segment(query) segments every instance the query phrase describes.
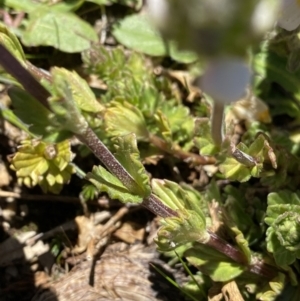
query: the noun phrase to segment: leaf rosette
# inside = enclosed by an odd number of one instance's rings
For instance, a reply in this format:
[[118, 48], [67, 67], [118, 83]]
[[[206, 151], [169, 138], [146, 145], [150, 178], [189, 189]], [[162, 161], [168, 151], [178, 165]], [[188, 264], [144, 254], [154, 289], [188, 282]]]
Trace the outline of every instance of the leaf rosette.
[[280, 191], [282, 192], [269, 194], [268, 199], [268, 204], [267, 215], [265, 221], [269, 226], [267, 233], [267, 247], [268, 251], [273, 253], [276, 263], [281, 266], [285, 266], [293, 263], [298, 258], [300, 258], [300, 199], [298, 193], [293, 193], [289, 191]]
[[18, 182], [27, 186], [28, 187], [32, 187], [39, 185], [45, 193], [49, 191], [56, 194], [60, 192], [64, 184], [68, 183], [72, 175], [75, 171], [74, 167], [69, 163], [73, 160], [73, 155], [70, 149], [70, 144], [67, 140], [57, 144], [51, 144], [41, 141], [28, 139], [23, 141], [16, 154], [14, 154], [10, 160], [11, 164], [11, 169], [15, 170], [18, 178]]
[[156, 242], [160, 251], [169, 251], [174, 249], [181, 245], [191, 242], [197, 241], [203, 243], [207, 242], [210, 237], [206, 229], [206, 218], [201, 208], [201, 199], [197, 200], [190, 195], [191, 191], [188, 193], [177, 184], [171, 181], [154, 179], [152, 182], [152, 188], [155, 195], [159, 197], [162, 202], [169, 207], [177, 212], [178, 216], [166, 218], [161, 220], [162, 227], [160, 228]]
[[296, 251], [300, 250], [300, 208], [296, 208], [298, 212], [286, 212], [278, 217], [275, 221], [272, 226], [276, 235], [279, 240], [281, 245], [290, 251]]

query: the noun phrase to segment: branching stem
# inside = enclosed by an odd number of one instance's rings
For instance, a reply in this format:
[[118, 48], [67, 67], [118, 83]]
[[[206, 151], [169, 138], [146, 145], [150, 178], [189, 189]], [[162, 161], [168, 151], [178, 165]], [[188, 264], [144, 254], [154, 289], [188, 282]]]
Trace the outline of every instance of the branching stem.
[[235, 262], [247, 267], [248, 267], [248, 271], [257, 275], [270, 279], [274, 278], [277, 274], [276, 268], [271, 266], [267, 264], [262, 261], [255, 263], [251, 263], [249, 264], [247, 259], [243, 253], [212, 232], [208, 231], [210, 235], [210, 240], [205, 244], [216, 250], [230, 258]]
[[[0, 63], [6, 71], [17, 79], [27, 92], [35, 98], [48, 109], [51, 110], [47, 100], [50, 94], [32, 75], [29, 71], [25, 69], [22, 65], [4, 46], [0, 44]], [[96, 156], [107, 168], [114, 175], [129, 189], [134, 189], [137, 184], [131, 176], [118, 161], [102, 142], [98, 138], [91, 128], [88, 128], [84, 135], [75, 135], [78, 139], [91, 149]], [[249, 265], [244, 255], [239, 251], [215, 234], [210, 232], [211, 237], [207, 245], [217, 250], [230, 258], [239, 264], [248, 266], [248, 270], [253, 273], [270, 278], [276, 274], [273, 268], [261, 262], [257, 264]], [[163, 204], [154, 194], [151, 194], [144, 199], [142, 205], [155, 214], [164, 218], [174, 216], [178, 216], [176, 212]], [[212, 164], [213, 162], [206, 158], [181, 151], [176, 150], [178, 157], [185, 158], [189, 156], [200, 164]], [[221, 119], [219, 117], [214, 131], [215, 135], [214, 140], [221, 142], [222, 138], [221, 127], [219, 123]], [[220, 117], [223, 113], [223, 107], [215, 107], [213, 115]], [[154, 138], [156, 145], [160, 144], [160, 148], [167, 149], [166, 145], [162, 145], [158, 137]], [[30, 70], [33, 71], [31, 66]]]

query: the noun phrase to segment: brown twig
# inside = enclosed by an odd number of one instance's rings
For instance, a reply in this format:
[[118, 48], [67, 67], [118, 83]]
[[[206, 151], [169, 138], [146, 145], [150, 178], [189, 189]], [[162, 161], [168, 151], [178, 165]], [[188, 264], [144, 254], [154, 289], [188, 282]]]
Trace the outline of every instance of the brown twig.
[[179, 158], [183, 160], [187, 160], [197, 165], [205, 165], [214, 164], [217, 160], [213, 157], [205, 157], [194, 153], [183, 151], [180, 147], [175, 145], [171, 148], [168, 146], [167, 142], [160, 138], [155, 135], [150, 135], [149, 138], [150, 141], [153, 145], [167, 153]]

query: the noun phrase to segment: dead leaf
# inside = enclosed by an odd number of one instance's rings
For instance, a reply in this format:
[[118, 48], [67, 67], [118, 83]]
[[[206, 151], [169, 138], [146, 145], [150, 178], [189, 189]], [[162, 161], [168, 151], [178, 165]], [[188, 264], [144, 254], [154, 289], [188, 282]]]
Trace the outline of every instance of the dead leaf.
[[121, 228], [117, 229], [114, 233], [114, 236], [127, 243], [131, 244], [136, 242], [137, 241], [142, 241], [144, 237], [145, 233], [145, 228], [140, 225], [136, 223], [132, 222], [126, 222], [122, 224]]
[[4, 163], [4, 162], [1, 161], [0, 164], [0, 187], [7, 186], [8, 186], [11, 180], [11, 176], [10, 176]]
[[221, 300], [230, 301], [244, 301], [244, 300], [235, 281], [230, 281], [232, 282], [227, 283], [222, 286], [222, 284], [220, 283], [215, 283], [209, 290], [209, 294], [208, 301], [223, 301]]
[[222, 292], [224, 296], [226, 301], [244, 301], [244, 299], [241, 294], [237, 285], [235, 281], [232, 281], [226, 284], [222, 287]]
[[190, 73], [191, 72], [179, 70], [168, 70], [168, 72], [169, 76], [175, 79], [180, 82], [185, 89], [189, 92], [189, 94], [187, 98], [187, 101], [192, 102], [197, 98], [199, 98], [200, 97], [202, 92], [201, 91], [197, 86], [193, 84], [193, 78]]
[[80, 253], [84, 252], [87, 248], [88, 245], [93, 238], [94, 237], [95, 229], [94, 223], [91, 218], [89, 218], [85, 216], [77, 216], [75, 219], [76, 224], [78, 228], [78, 234], [77, 243], [75, 247], [73, 248], [72, 252], [75, 253]]
[[216, 233], [221, 230], [224, 225], [223, 221], [220, 218], [220, 209], [219, 204], [217, 201], [213, 199], [209, 205], [209, 210], [212, 221], [211, 223], [212, 225], [210, 228], [212, 232]]
[[246, 96], [234, 103], [232, 105], [229, 111], [226, 115], [226, 124], [232, 123], [232, 119], [235, 123], [242, 120], [246, 121], [246, 125], [251, 125], [252, 122], [257, 121], [264, 123], [271, 123], [271, 118], [270, 113], [267, 104], [257, 97], [254, 94], [252, 90], [248, 88]]

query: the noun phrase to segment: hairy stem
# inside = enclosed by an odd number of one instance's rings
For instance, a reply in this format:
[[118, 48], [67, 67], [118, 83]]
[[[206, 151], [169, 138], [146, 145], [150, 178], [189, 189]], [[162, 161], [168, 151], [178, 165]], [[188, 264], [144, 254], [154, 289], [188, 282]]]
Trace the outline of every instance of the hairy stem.
[[142, 205], [153, 213], [161, 217], [165, 218], [173, 216], [178, 216], [178, 214], [173, 210], [165, 205], [152, 193], [149, 196], [143, 200]]
[[[77, 138], [87, 146], [89, 147], [94, 154], [106, 167], [109, 171], [113, 174], [130, 190], [130, 189], [134, 190], [137, 184], [135, 181], [108, 149], [99, 139], [96, 135], [92, 130], [93, 129], [88, 128], [85, 134], [80, 136], [77, 134]], [[155, 195], [152, 194], [143, 200], [142, 205], [155, 214], [164, 218], [172, 216], [177, 216], [176, 212], [163, 204]]]
[[[29, 71], [24, 68], [21, 64], [4, 46], [0, 44], [0, 63], [6, 71], [17, 79], [21, 83], [25, 90], [35, 98], [48, 109], [51, 110], [47, 100], [50, 94], [35, 78]], [[91, 150], [96, 156], [106, 167], [114, 175], [130, 190], [134, 190], [138, 184], [135, 181], [108, 149], [100, 140], [96, 135], [91, 128], [88, 127], [84, 135], [75, 135], [78, 139], [91, 149]], [[163, 217], [177, 216], [177, 213], [163, 204], [155, 195], [152, 194], [143, 200], [142, 205], [157, 215]], [[28, 64], [30, 70], [38, 77], [44, 77], [48, 80], [50, 80], [49, 76], [45, 76], [48, 74], [39, 74], [37, 68], [30, 64]]]
[[[8, 73], [15, 77], [23, 86], [25, 90], [43, 104], [46, 108], [51, 109], [46, 99], [51, 95], [21, 64], [4, 46], [0, 44], [0, 63]], [[91, 149], [96, 156], [107, 168], [113, 174], [129, 189], [135, 188], [137, 184], [131, 176], [118, 161], [102, 142], [98, 138], [91, 128], [88, 128], [85, 135], [76, 135], [76, 137]], [[271, 267], [262, 262], [255, 264], [248, 264], [247, 260], [243, 254], [225, 241], [210, 231], [210, 239], [207, 243], [207, 245], [217, 250], [230, 258], [236, 262], [243, 265], [247, 265], [250, 272], [270, 278], [272, 278], [275, 274], [275, 270]], [[143, 200], [142, 205], [155, 214], [164, 218], [174, 216], [178, 216], [176, 212], [163, 204], [154, 194], [151, 194]], [[208, 164], [206, 158], [195, 155], [195, 159], [202, 162], [201, 164]], [[192, 154], [183, 152], [176, 152], [182, 158], [192, 156]], [[223, 114], [222, 108], [218, 108], [218, 117], [220, 112]], [[220, 131], [215, 138], [218, 140], [221, 136]], [[36, 69], [31, 66], [30, 71]], [[161, 145], [162, 149], [167, 145]], [[157, 143], [161, 143], [161, 141], [156, 140]], [[220, 126], [216, 127], [220, 130]]]
[[105, 166], [109, 171], [113, 174], [130, 190], [134, 190], [137, 185], [135, 181], [131, 176], [118, 161], [114, 156], [95, 134], [91, 128], [87, 128], [87, 129], [83, 135], [76, 135], [79, 140], [84, 144], [90, 148], [90, 149], [95, 155]]

